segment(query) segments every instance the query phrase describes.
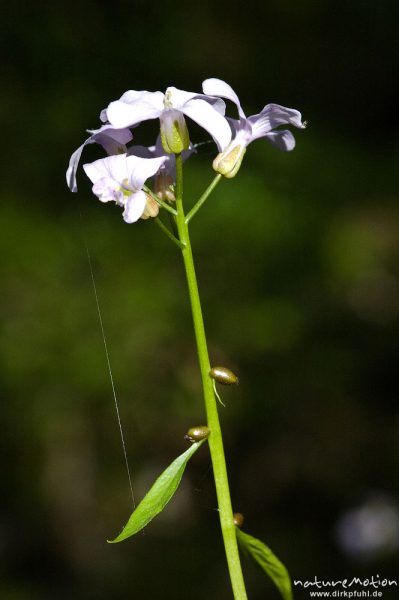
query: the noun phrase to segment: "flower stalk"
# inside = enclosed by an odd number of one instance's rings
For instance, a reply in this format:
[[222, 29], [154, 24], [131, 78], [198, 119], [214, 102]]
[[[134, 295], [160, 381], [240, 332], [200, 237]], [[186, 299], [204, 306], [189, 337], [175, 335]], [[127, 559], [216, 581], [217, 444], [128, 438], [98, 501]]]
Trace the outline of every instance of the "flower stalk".
[[202, 206], [207, 199], [210, 194], [212, 193], [216, 186], [219, 182], [222, 176], [221, 174], [217, 174], [211, 183], [187, 215], [185, 220], [187, 224]]
[[181, 249], [183, 249], [184, 245], [181, 241], [176, 238], [158, 216], [154, 220], [155, 222], [159, 227], [166, 235], [169, 239]]
[[231, 583], [235, 600], [247, 600], [247, 596], [243, 577], [238, 549], [224, 451], [223, 442], [212, 378], [209, 374], [211, 368], [209, 358], [201, 306], [188, 227], [188, 220], [184, 214], [183, 199], [183, 172], [181, 155], [176, 155], [176, 198], [177, 214], [176, 221], [180, 242], [184, 245], [181, 249], [187, 281], [199, 362], [207, 420], [207, 425], [211, 432], [208, 440], [209, 444], [217, 496], [220, 520]]

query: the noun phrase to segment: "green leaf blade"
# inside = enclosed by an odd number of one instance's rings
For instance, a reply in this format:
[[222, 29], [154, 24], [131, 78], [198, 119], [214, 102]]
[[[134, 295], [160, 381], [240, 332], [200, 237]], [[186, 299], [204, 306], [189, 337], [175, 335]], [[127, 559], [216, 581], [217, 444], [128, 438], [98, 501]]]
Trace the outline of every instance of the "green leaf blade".
[[189, 460], [204, 441], [200, 441], [191, 445], [186, 451], [175, 459], [158, 478], [143, 499], [134, 510], [122, 531], [114, 540], [108, 540], [108, 543], [118, 543], [132, 536], [141, 530], [156, 516], [161, 512], [177, 490], [184, 472], [186, 466]]
[[238, 528], [236, 528], [236, 533], [240, 548], [243, 552], [251, 557], [270, 578], [279, 590], [284, 600], [293, 600], [291, 581], [288, 571], [282, 562], [277, 558], [269, 547], [258, 539], [243, 532]]

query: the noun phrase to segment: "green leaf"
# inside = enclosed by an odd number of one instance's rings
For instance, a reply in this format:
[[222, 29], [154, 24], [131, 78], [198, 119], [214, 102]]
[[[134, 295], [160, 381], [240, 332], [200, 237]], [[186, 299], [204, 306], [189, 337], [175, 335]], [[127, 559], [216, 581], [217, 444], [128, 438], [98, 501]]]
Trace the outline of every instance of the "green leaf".
[[133, 512], [121, 533], [113, 540], [108, 540], [108, 543], [116, 543], [122, 541], [135, 534], [145, 527], [153, 518], [161, 512], [173, 496], [179, 485], [186, 466], [188, 461], [204, 441], [200, 441], [191, 445], [190, 448], [174, 460], [160, 476], [155, 482], [149, 491]]
[[293, 600], [290, 576], [286, 568], [283, 564], [274, 554], [269, 547], [259, 540], [243, 532], [238, 528], [236, 528], [236, 533], [240, 548], [244, 553], [251, 557], [272, 580], [279, 590], [284, 600]]

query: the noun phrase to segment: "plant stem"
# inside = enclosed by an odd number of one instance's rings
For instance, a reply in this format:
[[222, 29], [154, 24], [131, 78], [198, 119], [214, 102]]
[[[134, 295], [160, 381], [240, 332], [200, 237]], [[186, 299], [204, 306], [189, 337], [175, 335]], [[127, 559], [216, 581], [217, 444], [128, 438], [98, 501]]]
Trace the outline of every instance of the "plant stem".
[[192, 218], [201, 207], [219, 182], [222, 176], [221, 174], [217, 174], [211, 183], [193, 207], [186, 217], [187, 225]]
[[219, 513], [223, 538], [232, 587], [235, 600], [247, 600], [247, 596], [240, 563], [228, 481], [222, 436], [213, 386], [213, 381], [209, 375], [210, 365], [202, 313], [188, 229], [188, 225], [183, 208], [183, 183], [182, 160], [180, 155], [176, 155], [176, 184], [177, 226], [180, 240], [184, 245], [182, 253], [187, 280], [199, 361], [208, 426], [211, 432], [209, 439], [209, 444], [218, 502]]
[[160, 228], [178, 247], [182, 249], [183, 245], [181, 241], [176, 238], [173, 234], [162, 221], [158, 216], [154, 220], [155, 222]]

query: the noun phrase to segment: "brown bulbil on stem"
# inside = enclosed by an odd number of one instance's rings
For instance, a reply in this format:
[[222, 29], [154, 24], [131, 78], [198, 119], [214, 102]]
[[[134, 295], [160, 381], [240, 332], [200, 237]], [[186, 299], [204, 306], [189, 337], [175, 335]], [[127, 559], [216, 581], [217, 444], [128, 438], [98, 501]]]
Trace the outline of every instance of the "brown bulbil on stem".
[[229, 369], [225, 367], [221, 366], [216, 366], [211, 368], [209, 375], [217, 382], [224, 385], [238, 385], [239, 381], [238, 377]]
[[235, 526], [239, 528], [241, 528], [244, 522], [244, 518], [243, 514], [239, 512], [235, 512], [233, 515], [233, 521]]
[[184, 439], [192, 443], [204, 440], [208, 438], [210, 434], [210, 429], [206, 426], [196, 426], [189, 429], [184, 437]]

